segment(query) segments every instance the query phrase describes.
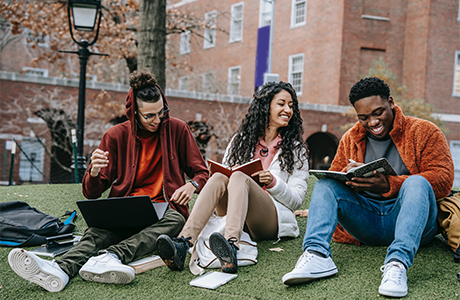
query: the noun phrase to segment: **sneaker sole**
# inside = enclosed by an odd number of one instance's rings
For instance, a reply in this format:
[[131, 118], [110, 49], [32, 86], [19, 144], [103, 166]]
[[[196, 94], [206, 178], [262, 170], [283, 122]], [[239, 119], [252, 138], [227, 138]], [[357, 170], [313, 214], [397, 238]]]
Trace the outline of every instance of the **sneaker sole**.
[[408, 293], [408, 291], [400, 292], [389, 291], [383, 290], [379, 288], [379, 294], [390, 297], [403, 297], [407, 295]]
[[25, 279], [42, 287], [50, 292], [58, 292], [62, 290], [66, 286], [66, 282], [60, 277], [53, 274], [49, 271], [45, 270], [47, 266], [43, 266], [37, 259], [38, 257], [33, 254], [21, 249], [13, 249], [8, 256], [8, 260], [9, 264], [16, 274]]
[[177, 256], [177, 252], [174, 245], [172, 240], [168, 237], [167, 238], [163, 237], [157, 240], [157, 251], [159, 255], [164, 262], [166, 266], [170, 269], [174, 271], [181, 271], [184, 269], [184, 265], [179, 262], [178, 263], [179, 259]]
[[211, 250], [215, 256], [219, 259], [221, 266], [222, 271], [226, 273], [237, 273], [237, 259], [234, 257], [232, 249], [230, 245], [226, 239], [220, 234], [211, 234], [209, 241]]
[[134, 269], [130, 267], [126, 266], [126, 268], [121, 268], [109, 270], [104, 272], [100, 272], [100, 268], [98, 271], [96, 268], [92, 269], [91, 267], [82, 267], [79, 273], [82, 278], [87, 281], [103, 283], [122, 284], [129, 284], [134, 279], [135, 273]]
[[300, 277], [299, 278], [300, 274], [294, 274], [290, 276], [289, 275], [291, 274], [288, 274], [284, 275], [282, 279], [284, 284], [289, 286], [293, 285], [297, 285], [307, 283], [316, 280], [332, 276], [338, 273], [337, 267], [333, 269], [323, 272], [316, 274], [311, 274], [307, 275], [304, 277]]

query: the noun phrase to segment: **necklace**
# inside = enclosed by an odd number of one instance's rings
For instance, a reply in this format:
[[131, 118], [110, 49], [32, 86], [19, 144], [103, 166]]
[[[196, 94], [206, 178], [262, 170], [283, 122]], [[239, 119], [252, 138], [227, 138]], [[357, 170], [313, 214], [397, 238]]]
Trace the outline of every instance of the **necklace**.
[[267, 157], [268, 156], [268, 152], [269, 152], [268, 148], [262, 148], [259, 153], [261, 153], [259, 154], [263, 157]]

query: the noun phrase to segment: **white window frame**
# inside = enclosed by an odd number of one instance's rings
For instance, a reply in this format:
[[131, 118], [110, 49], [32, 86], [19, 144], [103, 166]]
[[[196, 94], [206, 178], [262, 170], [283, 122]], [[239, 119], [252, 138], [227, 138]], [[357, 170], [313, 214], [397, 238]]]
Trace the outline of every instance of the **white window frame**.
[[25, 71], [25, 75], [30, 76], [35, 76], [48, 77], [48, 69], [38, 68], [27, 67], [23, 67], [22, 70]]
[[181, 33], [180, 36], [180, 54], [182, 55], [187, 54], [191, 52], [191, 32], [190, 30], [186, 30], [186, 31]]
[[179, 78], [179, 82], [178, 87], [179, 90], [188, 90], [189, 88], [189, 77], [187, 76], [183, 76]]
[[459, 5], [458, 12], [458, 16], [457, 21], [460, 21], [460, 0], [459, 1]]
[[[213, 85], [214, 77], [214, 76], [213, 72], [204, 72], [202, 76], [202, 89], [203, 93], [211, 93], [211, 89]], [[210, 75], [210, 81], [209, 79], [208, 75], [209, 77]]]
[[[453, 75], [453, 87], [452, 96], [456, 97], [460, 97], [460, 51], [456, 51], [455, 54], [454, 77]], [[456, 92], [456, 83], [458, 83], [457, 85], [458, 87]]]
[[455, 175], [454, 182], [454, 187], [458, 188], [460, 186], [460, 141], [458, 140], [451, 140], [450, 143], [450, 149], [454, 164]]
[[[228, 72], [228, 83], [227, 94], [232, 95], [238, 95], [240, 94], [241, 80], [241, 66], [232, 66], [234, 67], [229, 67]], [[238, 86], [237, 91], [237, 93], [232, 93], [234, 84]], [[236, 78], [234, 78], [233, 73], [234, 70], [238, 70], [238, 74]]]
[[205, 20], [206, 24], [209, 24], [211, 28], [206, 27], [204, 33], [204, 43], [203, 48], [206, 49], [215, 47], [216, 43], [216, 28], [215, 30], [216, 24], [217, 12], [218, 11], [214, 10], [213, 11], [205, 13]]
[[[230, 35], [230, 43], [235, 42], [242, 41], [243, 37], [243, 30], [244, 8], [244, 2], [238, 2], [240, 3], [233, 4], [231, 7], [231, 14]], [[239, 16], [235, 11], [240, 8], [241, 9], [241, 13]], [[236, 36], [235, 35], [239, 34], [240, 35]], [[238, 31], [239, 28], [239, 33]]]
[[[306, 24], [307, 12], [307, 0], [292, 0], [291, 11], [291, 28], [294, 28], [303, 26]], [[303, 22], [296, 23], [296, 17], [298, 9], [297, 10], [299, 4], [304, 4], [303, 12], [304, 14], [304, 18]]]
[[[260, 27], [264, 27], [272, 24], [271, 20], [272, 14], [273, 3], [271, 3], [266, 0], [260, 0], [259, 11], [259, 29]], [[267, 22], [263, 22], [266, 20], [267, 20]]]
[[[28, 182], [43, 182], [44, 163], [45, 157], [45, 150], [42, 143], [35, 138], [26, 138], [21, 141], [21, 148], [24, 153], [21, 152], [19, 166], [19, 176], [21, 181]], [[34, 153], [35, 158], [33, 163], [28, 159], [32, 159], [32, 153]]]
[[[301, 96], [303, 92], [303, 84], [304, 64], [304, 55], [305, 54], [301, 53], [300, 54], [296, 54], [292, 55], [289, 56], [289, 60], [288, 79], [289, 83], [293, 86], [296, 91], [297, 96]], [[302, 60], [301, 70], [296, 70], [296, 72], [295, 73], [293, 69], [294, 67], [294, 60], [299, 58], [303, 59]], [[297, 74], [300, 73], [300, 86], [295, 84], [293, 76]]]

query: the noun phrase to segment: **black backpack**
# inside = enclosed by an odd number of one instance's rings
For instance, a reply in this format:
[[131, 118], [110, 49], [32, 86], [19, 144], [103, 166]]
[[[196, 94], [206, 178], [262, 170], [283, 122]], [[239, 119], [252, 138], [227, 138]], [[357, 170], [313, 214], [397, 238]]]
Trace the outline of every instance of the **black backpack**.
[[49, 237], [68, 233], [72, 233], [75, 228], [73, 221], [76, 217], [76, 211], [68, 212], [63, 216], [70, 215], [64, 222], [58, 218], [44, 213], [34, 208], [30, 207], [27, 203], [19, 201], [8, 202], [0, 203], [0, 246], [23, 247], [38, 246], [46, 243], [46, 238]]

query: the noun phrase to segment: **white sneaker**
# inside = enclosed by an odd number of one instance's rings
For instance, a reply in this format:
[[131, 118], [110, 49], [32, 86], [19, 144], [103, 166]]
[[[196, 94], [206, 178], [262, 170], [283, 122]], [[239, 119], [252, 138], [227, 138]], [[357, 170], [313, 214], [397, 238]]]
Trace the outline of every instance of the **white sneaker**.
[[123, 265], [116, 255], [107, 252], [107, 253], [98, 256], [92, 257], [83, 265], [79, 272], [80, 275], [84, 280], [104, 283], [129, 284], [134, 278], [135, 272], [133, 268], [126, 265]]
[[402, 263], [398, 262], [390, 262], [383, 266], [379, 269], [383, 272], [383, 278], [379, 287], [379, 293], [386, 296], [395, 297], [403, 297], [407, 295], [408, 291], [407, 283], [406, 268]]
[[305, 283], [317, 279], [330, 276], [336, 274], [338, 270], [331, 257], [323, 258], [319, 256], [309, 253], [307, 249], [301, 256], [298, 260], [294, 269], [294, 270], [284, 275], [282, 279], [283, 283], [287, 285], [295, 285]]
[[61, 269], [55, 261], [51, 261], [40, 258], [34, 254], [22, 249], [16, 248], [9, 252], [8, 261], [13, 271], [21, 277], [44, 288], [50, 292], [56, 292], [61, 291], [65, 287], [69, 280], [69, 276]]

